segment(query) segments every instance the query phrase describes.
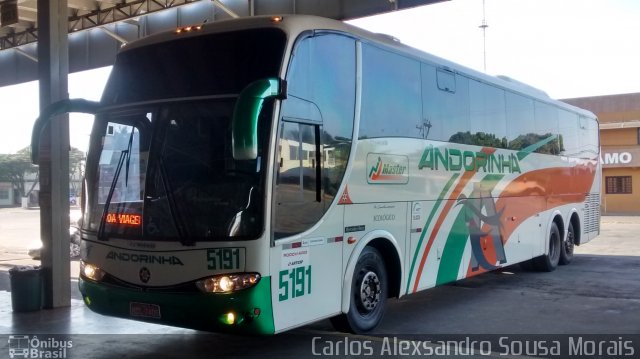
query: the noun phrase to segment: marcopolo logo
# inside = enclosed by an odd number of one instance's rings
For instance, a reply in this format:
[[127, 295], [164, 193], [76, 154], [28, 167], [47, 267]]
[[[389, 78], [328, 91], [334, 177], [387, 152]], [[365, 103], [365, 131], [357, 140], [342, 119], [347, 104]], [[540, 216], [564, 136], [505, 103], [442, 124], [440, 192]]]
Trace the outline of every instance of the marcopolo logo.
[[408, 157], [404, 156], [379, 154], [371, 153], [367, 155], [367, 167], [370, 168], [367, 180], [368, 184], [404, 184], [408, 183]]
[[73, 344], [71, 340], [61, 340], [54, 338], [38, 338], [37, 336], [19, 335], [10, 335], [8, 340], [9, 348], [9, 358], [67, 358], [68, 350], [72, 348]]
[[429, 144], [424, 151], [418, 167], [421, 170], [425, 168], [433, 170], [458, 171], [482, 171], [488, 173], [497, 173], [501, 174], [510, 173], [521, 173], [518, 157], [512, 153], [510, 154], [501, 154], [467, 151], [461, 151], [460, 149], [450, 148], [441, 149]]

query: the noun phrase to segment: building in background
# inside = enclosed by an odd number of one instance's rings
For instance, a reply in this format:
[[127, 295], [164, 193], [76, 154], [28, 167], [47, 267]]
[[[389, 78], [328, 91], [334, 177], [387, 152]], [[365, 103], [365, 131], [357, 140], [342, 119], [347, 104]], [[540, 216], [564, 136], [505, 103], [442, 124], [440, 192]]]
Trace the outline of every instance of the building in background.
[[13, 186], [10, 182], [0, 182], [0, 207], [9, 206], [13, 206], [15, 201], [14, 197], [14, 193]]
[[598, 116], [600, 123], [601, 149], [601, 160], [603, 164], [603, 195], [601, 207], [604, 214], [640, 214], [640, 92], [631, 94], [626, 94], [568, 99], [561, 101], [592, 111]]

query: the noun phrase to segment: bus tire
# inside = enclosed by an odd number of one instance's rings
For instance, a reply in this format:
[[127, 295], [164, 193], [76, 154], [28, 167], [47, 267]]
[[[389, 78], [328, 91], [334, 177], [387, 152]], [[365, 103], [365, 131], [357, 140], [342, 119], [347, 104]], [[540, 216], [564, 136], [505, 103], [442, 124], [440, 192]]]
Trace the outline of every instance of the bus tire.
[[363, 249], [359, 257], [354, 270], [350, 296], [350, 303], [348, 312], [337, 317], [331, 319], [332, 324], [337, 330], [346, 331], [357, 334], [369, 332], [375, 328], [381, 321], [384, 315], [388, 290], [387, 274], [384, 264], [384, 259], [375, 248], [368, 246]]
[[533, 259], [533, 264], [535, 269], [539, 271], [549, 272], [553, 271], [557, 268], [560, 258], [560, 254], [562, 245], [562, 241], [560, 233], [557, 224], [553, 222], [550, 229], [549, 236], [549, 242], [548, 253]]
[[570, 221], [569, 223], [566, 238], [562, 243], [559, 262], [560, 265], [566, 265], [570, 263], [573, 259], [574, 255], [575, 239], [575, 234], [573, 225]]

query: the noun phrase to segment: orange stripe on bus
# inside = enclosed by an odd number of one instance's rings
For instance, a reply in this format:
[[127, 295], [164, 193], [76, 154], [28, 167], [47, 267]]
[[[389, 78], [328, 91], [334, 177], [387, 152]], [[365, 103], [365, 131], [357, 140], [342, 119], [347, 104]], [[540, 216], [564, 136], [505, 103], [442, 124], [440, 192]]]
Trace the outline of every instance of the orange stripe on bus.
[[[537, 213], [567, 204], [584, 202], [586, 195], [590, 192], [595, 176], [596, 167], [595, 162], [568, 168], [551, 168], [531, 171], [523, 174], [508, 184], [500, 195], [496, 203], [497, 213], [503, 210], [506, 216], [502, 219], [501, 233], [504, 243], [508, 241], [515, 230], [526, 220], [532, 217]], [[496, 262], [496, 253], [491, 240], [491, 236], [487, 236], [486, 241], [487, 245], [482, 247], [485, 257], [491, 264]], [[470, 262], [467, 271], [467, 278], [487, 271], [482, 268], [472, 272]], [[489, 228], [485, 225], [482, 230], [487, 232]]]
[[[435, 224], [433, 229], [430, 234], [429, 239], [422, 256], [412, 291], [414, 294], [417, 290], [422, 272], [427, 258], [436, 236], [440, 230], [442, 224], [462, 191], [471, 178], [477, 173], [477, 169], [465, 172], [449, 197]], [[483, 148], [482, 152], [488, 155], [493, 154], [496, 149], [487, 148]], [[419, 251], [419, 248], [415, 249]]]

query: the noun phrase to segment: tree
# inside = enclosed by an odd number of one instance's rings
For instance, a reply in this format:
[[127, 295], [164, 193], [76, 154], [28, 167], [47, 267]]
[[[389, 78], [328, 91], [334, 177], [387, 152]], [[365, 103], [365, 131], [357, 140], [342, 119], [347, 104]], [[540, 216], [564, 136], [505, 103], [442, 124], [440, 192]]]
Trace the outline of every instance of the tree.
[[487, 147], [501, 148], [505, 148], [507, 142], [506, 138], [499, 139], [493, 134], [481, 132], [477, 132], [473, 134], [469, 131], [465, 132], [458, 132], [454, 134], [450, 137], [449, 142], [465, 144]]
[[[516, 150], [521, 150], [533, 145], [540, 143], [545, 140], [549, 140], [551, 137], [556, 136], [551, 133], [541, 134], [530, 133], [521, 135], [509, 142], [509, 148]], [[534, 150], [537, 153], [548, 154], [552, 154], [556, 155], [560, 153], [561, 149], [559, 145], [559, 141], [552, 140]]]
[[[38, 166], [31, 164], [31, 156], [30, 147], [26, 147], [13, 154], [0, 154], [0, 182], [8, 182], [12, 183], [13, 188], [16, 189], [21, 197], [27, 197], [35, 187], [39, 180]], [[83, 152], [76, 148], [72, 147], [69, 153], [69, 172], [70, 180], [74, 178], [81, 178], [84, 176], [85, 156]], [[25, 177], [33, 173], [37, 174], [31, 187], [27, 189], [25, 183]], [[75, 190], [75, 182], [72, 181], [74, 188]]]
[[14, 188], [18, 190], [20, 196], [24, 197], [28, 194], [25, 190], [25, 176], [28, 174], [37, 172], [37, 167], [31, 163], [30, 148], [26, 147], [14, 154], [0, 154], [0, 181], [7, 182], [11, 182]]
[[79, 192], [78, 191], [77, 184], [74, 179], [78, 178], [82, 179], [84, 177], [85, 163], [85, 153], [75, 147], [71, 147], [69, 154], [69, 159], [70, 183], [75, 193]]

